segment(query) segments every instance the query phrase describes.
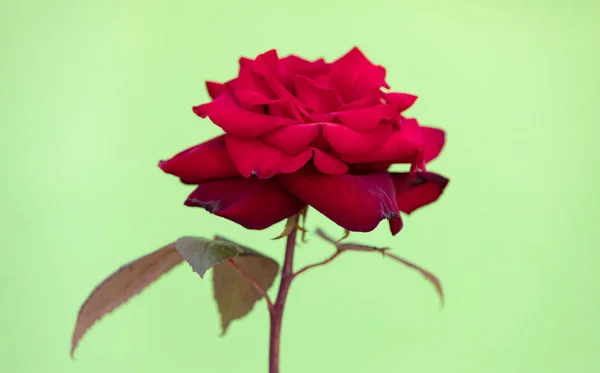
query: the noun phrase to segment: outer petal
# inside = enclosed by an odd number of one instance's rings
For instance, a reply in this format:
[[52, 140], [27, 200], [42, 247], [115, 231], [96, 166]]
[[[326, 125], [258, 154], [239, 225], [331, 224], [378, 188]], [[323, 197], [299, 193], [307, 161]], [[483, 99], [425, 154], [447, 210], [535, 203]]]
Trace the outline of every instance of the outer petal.
[[229, 135], [225, 135], [225, 141], [227, 150], [234, 164], [241, 175], [247, 178], [254, 175], [260, 178], [269, 178], [282, 173], [289, 173], [294, 172], [303, 167], [312, 157], [312, 149], [308, 150], [296, 155], [289, 155], [259, 139], [252, 139]]
[[388, 161], [382, 161], [384, 162], [361, 163], [352, 164], [350, 168], [350, 172], [354, 174], [361, 174], [379, 172], [384, 172], [388, 170], [392, 163]]
[[255, 178], [231, 178], [212, 181], [200, 184], [190, 195], [184, 205], [204, 208], [209, 212], [235, 222], [249, 229], [264, 229], [282, 220], [299, 212], [306, 204], [286, 192], [276, 179], [262, 180]]
[[388, 139], [392, 133], [392, 124], [381, 124], [374, 129], [369, 131], [363, 132], [356, 131], [343, 125], [332, 123], [322, 123], [323, 135], [328, 142], [337, 153], [345, 155], [351, 155], [368, 153], [383, 145]]
[[367, 232], [373, 230], [383, 218], [394, 219], [399, 218], [399, 212], [396, 202], [394, 185], [389, 173], [383, 173], [364, 175], [353, 175], [347, 174], [334, 176], [322, 174], [312, 168], [305, 168], [295, 173], [279, 176], [282, 185], [288, 192], [302, 200], [322, 213], [339, 225], [352, 231]]
[[274, 131], [264, 135], [262, 137], [265, 142], [282, 150], [288, 154], [297, 154], [308, 149], [310, 144], [319, 132], [319, 125], [311, 123], [307, 124], [299, 124], [280, 127]]
[[383, 105], [383, 104], [367, 108], [343, 111], [335, 113], [337, 118], [344, 124], [356, 130], [362, 131], [375, 129], [383, 119], [392, 120], [397, 120], [398, 116], [398, 111], [395, 105]]
[[411, 107], [414, 104], [418, 97], [407, 93], [390, 92], [385, 94], [385, 99], [388, 104], [392, 104], [396, 106], [400, 112], [404, 111]]
[[437, 157], [440, 153], [445, 143], [445, 131], [436, 128], [421, 126], [424, 142], [424, 161], [429, 162]]
[[393, 132], [384, 145], [372, 152], [358, 155], [353, 155], [343, 156], [342, 160], [348, 163], [365, 163], [386, 161], [395, 162], [406, 161], [410, 162], [419, 152], [423, 150], [423, 143], [421, 129], [415, 119], [407, 119], [402, 122], [401, 129]]
[[194, 112], [203, 118], [207, 116], [227, 133], [245, 137], [257, 137], [264, 133], [269, 132], [280, 126], [294, 124], [298, 122], [291, 119], [260, 114], [245, 110], [238, 106], [233, 97], [228, 94], [222, 94], [210, 103], [194, 107]]
[[348, 171], [349, 167], [343, 162], [337, 158], [320, 150], [315, 148], [314, 150], [313, 162], [316, 168], [321, 172], [325, 174], [336, 175], [344, 174]]
[[419, 172], [412, 175], [409, 173], [391, 173], [392, 178], [396, 189], [397, 203], [399, 210], [408, 214], [421, 207], [429, 204], [437, 200], [440, 196], [450, 180], [438, 174], [427, 172]]
[[209, 94], [212, 99], [214, 99], [228, 90], [226, 84], [223, 84], [210, 81], [206, 81], [206, 87]]
[[197, 184], [208, 180], [238, 176], [240, 175], [230, 158], [225, 147], [224, 136], [220, 136], [213, 139], [185, 150], [179, 153], [170, 159], [159, 163], [159, 167], [165, 172], [179, 177], [183, 183], [190, 184]]

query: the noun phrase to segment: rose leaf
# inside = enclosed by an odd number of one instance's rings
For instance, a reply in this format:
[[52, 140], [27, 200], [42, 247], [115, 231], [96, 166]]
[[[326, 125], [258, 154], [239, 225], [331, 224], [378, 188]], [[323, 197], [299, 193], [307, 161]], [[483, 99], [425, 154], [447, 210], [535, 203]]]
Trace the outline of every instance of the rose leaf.
[[257, 301], [266, 296], [267, 291], [272, 285], [280, 267], [276, 261], [249, 248], [235, 244], [217, 236], [217, 240], [237, 246], [242, 250], [241, 254], [232, 258], [225, 262], [216, 266], [213, 272], [213, 287], [214, 295], [221, 318], [222, 335], [224, 335], [233, 320], [241, 319], [251, 311]]
[[225, 241], [214, 241], [196, 237], [182, 237], [176, 241], [175, 246], [180, 255], [187, 261], [195, 272], [197, 272], [202, 279], [207, 270], [230, 258], [234, 257], [242, 253], [242, 249], [233, 243]]
[[182, 258], [175, 249], [175, 243], [171, 243], [158, 250], [124, 265], [99, 284], [92, 292], [80, 308], [72, 337], [71, 352], [72, 357], [82, 337], [93, 324], [140, 292], [178, 264], [182, 262]]

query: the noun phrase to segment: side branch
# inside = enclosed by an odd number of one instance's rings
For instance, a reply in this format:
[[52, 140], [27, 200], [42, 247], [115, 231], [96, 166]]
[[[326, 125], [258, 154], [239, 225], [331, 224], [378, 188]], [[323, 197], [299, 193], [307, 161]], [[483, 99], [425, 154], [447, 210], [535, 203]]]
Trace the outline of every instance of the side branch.
[[274, 307], [273, 303], [265, 289], [264, 289], [248, 274], [236, 263], [231, 259], [228, 259], [228, 263], [237, 273], [248, 281], [266, 300], [268, 307], [269, 311], [272, 311], [273, 307]]
[[328, 258], [320, 262], [314, 264], [308, 265], [294, 273], [292, 278], [294, 278], [308, 270], [314, 268], [322, 266], [329, 263], [339, 256], [344, 250], [337, 250], [335, 253]]

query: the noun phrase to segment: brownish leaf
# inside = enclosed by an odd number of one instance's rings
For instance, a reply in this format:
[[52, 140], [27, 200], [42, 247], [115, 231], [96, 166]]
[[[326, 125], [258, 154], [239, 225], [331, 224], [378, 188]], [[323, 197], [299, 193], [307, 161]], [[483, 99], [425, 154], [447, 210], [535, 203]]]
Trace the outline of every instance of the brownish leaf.
[[[231, 258], [227, 261], [216, 266], [213, 270], [213, 285], [214, 295], [221, 318], [222, 336], [226, 333], [231, 321], [242, 318], [251, 311], [255, 303], [266, 295], [266, 291], [271, 287], [279, 270], [279, 264], [272, 259], [244, 246], [236, 245], [242, 249], [242, 254]], [[216, 237], [217, 240], [226, 240], [221, 237]], [[261, 288], [260, 292], [257, 287]]]
[[175, 243], [171, 243], [158, 250], [129, 263], [123, 266], [107, 278], [94, 289], [82, 306], [79, 311], [74, 331], [72, 337], [71, 358], [81, 338], [94, 323], [110, 312], [124, 303], [154, 282], [162, 275], [183, 261], [175, 248]]

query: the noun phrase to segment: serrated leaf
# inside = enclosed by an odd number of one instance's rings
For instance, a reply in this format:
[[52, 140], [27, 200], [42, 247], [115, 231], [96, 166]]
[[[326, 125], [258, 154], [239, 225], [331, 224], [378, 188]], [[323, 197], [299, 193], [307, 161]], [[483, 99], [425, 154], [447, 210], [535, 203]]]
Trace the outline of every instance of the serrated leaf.
[[[222, 263], [216, 266], [213, 271], [213, 287], [214, 295], [221, 318], [222, 335], [224, 336], [232, 320], [241, 319], [251, 311], [255, 304], [272, 285], [279, 270], [279, 265], [276, 261], [242, 245], [233, 244], [242, 249], [242, 253], [238, 256], [232, 258], [227, 262]], [[256, 286], [260, 287], [264, 292], [257, 290]], [[218, 240], [226, 240], [221, 237], [217, 237]]]
[[175, 243], [171, 243], [158, 250], [124, 265], [108, 277], [94, 289], [80, 308], [72, 337], [71, 352], [72, 357], [82, 337], [93, 324], [140, 292], [178, 264], [183, 260], [175, 248]]
[[215, 241], [197, 237], [182, 237], [176, 241], [175, 246], [180, 255], [187, 261], [195, 272], [202, 278], [208, 269], [212, 268], [226, 260], [241, 254], [243, 249], [230, 242], [217, 240]]

